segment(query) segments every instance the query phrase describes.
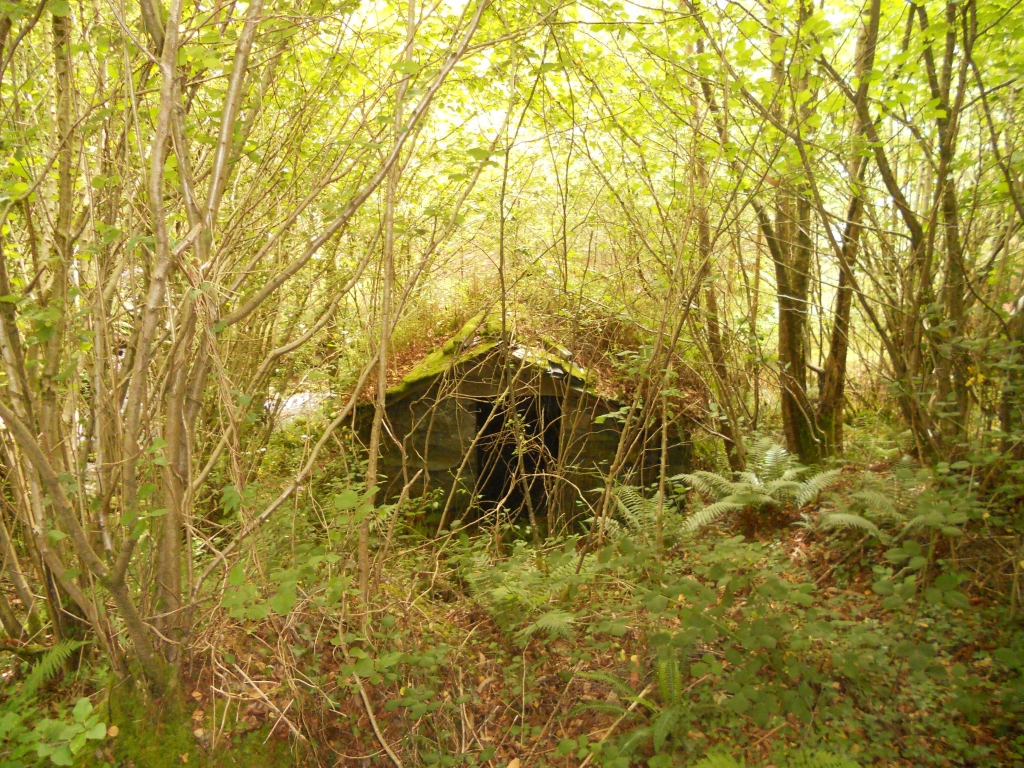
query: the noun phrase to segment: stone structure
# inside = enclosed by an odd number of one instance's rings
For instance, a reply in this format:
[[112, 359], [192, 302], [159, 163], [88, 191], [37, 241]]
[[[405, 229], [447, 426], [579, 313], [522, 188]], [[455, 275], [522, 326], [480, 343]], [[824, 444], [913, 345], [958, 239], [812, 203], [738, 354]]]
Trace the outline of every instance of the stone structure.
[[[531, 510], [541, 524], [567, 521], [586, 513], [616, 456], [625, 409], [619, 403], [594, 392], [592, 374], [572, 362], [569, 351], [550, 341], [533, 347], [502, 338], [501, 328], [481, 315], [470, 320], [452, 339], [431, 353], [397, 385], [386, 393], [386, 429], [382, 439], [380, 472], [387, 478], [382, 482], [385, 498], [394, 499], [419, 470], [423, 473], [409, 488], [412, 498], [437, 488], [455, 496], [448, 503], [451, 518], [490, 510], [500, 504], [506, 510], [519, 512], [525, 520]], [[630, 453], [619, 479], [639, 486], [657, 482], [661, 459], [660, 425], [653, 425]], [[668, 453], [668, 474], [676, 474], [687, 469], [689, 443], [680, 440], [673, 430]], [[374, 409], [366, 404], [357, 413], [357, 431], [366, 443]]]

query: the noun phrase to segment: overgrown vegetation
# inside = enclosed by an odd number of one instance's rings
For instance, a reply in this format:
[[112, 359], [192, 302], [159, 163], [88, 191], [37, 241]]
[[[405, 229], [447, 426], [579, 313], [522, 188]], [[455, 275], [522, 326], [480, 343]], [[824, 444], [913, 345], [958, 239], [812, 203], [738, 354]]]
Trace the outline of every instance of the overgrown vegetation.
[[109, 4], [8, 0], [0, 15], [0, 766], [338, 765], [657, 768], [1024, 765], [1024, 358], [1024, 133], [1020, 129], [1024, 7], [1007, 1], [673, 3], [335, 0]]

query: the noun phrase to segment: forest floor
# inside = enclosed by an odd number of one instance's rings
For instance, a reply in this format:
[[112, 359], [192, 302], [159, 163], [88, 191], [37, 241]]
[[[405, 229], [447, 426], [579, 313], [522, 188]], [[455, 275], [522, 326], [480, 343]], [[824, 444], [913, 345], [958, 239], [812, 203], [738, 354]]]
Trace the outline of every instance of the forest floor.
[[[453, 537], [412, 548], [388, 566], [364, 632], [349, 610], [325, 610], [312, 595], [283, 616], [272, 614], [259, 621], [221, 621], [191, 639], [183, 707], [144, 703], [134, 694], [111, 689], [106, 700], [117, 735], [90, 756], [96, 765], [459, 765], [525, 767], [652, 763], [693, 765], [715, 749], [749, 765], [833, 765], [794, 757], [794, 749], [820, 747], [853, 761], [842, 765], [1021, 765], [1024, 734], [1001, 691], [997, 649], [1006, 644], [1005, 614], [988, 596], [994, 585], [966, 587], [968, 606], [936, 606], [921, 602], [898, 610], [883, 608], [883, 597], [871, 590], [883, 556], [862, 538], [844, 533], [843, 545], [796, 524], [796, 515], [778, 515], [759, 526], [735, 520], [731, 530], [709, 529], [669, 552], [654, 566], [643, 548], [599, 577], [574, 583], [571, 566], [577, 559], [573, 549], [548, 554], [550, 570], [532, 568], [542, 558], [520, 546], [501, 579], [467, 573], [467, 563], [480, 562], [487, 535]], [[784, 633], [777, 642], [766, 637], [752, 670], [772, 665], [772, 654], [789, 642], [788, 658], [802, 656], [822, 674], [813, 681], [813, 706], [783, 706], [771, 692], [761, 709], [733, 706], [743, 683], [768, 691], [775, 684], [784, 703], [796, 681], [744, 679], [735, 646], [703, 634], [684, 653], [674, 693], [659, 656], [657, 635], [688, 630], [664, 589], [668, 577], [718, 579], [720, 593], [724, 562], [738, 565], [738, 572], [772, 573], [793, 585], [803, 584], [812, 601], [785, 608], [781, 619], [770, 612], [784, 600], [754, 605], [754, 588], [739, 586], [735, 604], [714, 595], [711, 609], [722, 621], [733, 620], [734, 638], [743, 638], [743, 626], [771, 635], [772, 628], [811, 624], [824, 618], [837, 629], [805, 648]], [[559, 607], [537, 620], [538, 610], [508, 613], [493, 598], [496, 583], [515, 594], [515, 578], [523, 589], [544, 594], [544, 607]], [[958, 543], [962, 561], [997, 557], [981, 535]], [[932, 658], [915, 664], [916, 655], [892, 652], [913, 634]], [[656, 755], [670, 749], [672, 763], [658, 762]], [[540, 572], [554, 587], [540, 585]], [[671, 720], [660, 735], [657, 723]]]

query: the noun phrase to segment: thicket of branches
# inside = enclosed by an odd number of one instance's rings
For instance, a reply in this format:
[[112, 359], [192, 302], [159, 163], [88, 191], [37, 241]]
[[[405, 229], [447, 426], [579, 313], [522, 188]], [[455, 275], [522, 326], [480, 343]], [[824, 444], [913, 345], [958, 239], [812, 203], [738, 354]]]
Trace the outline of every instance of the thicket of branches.
[[[672, 393], [682, 374], [703, 377], [714, 396], [704, 419], [734, 472], [745, 470], [744, 435], [778, 417], [788, 450], [808, 465], [843, 454], [845, 410], [892, 407], [924, 462], [970, 462], [986, 488], [1013, 496], [1022, 466], [1022, 253], [1024, 133], [1019, 130], [1022, 9], [1010, 2], [669, 4], [469, 2], [436, 5], [302, 1], [124, 5], [42, 0], [0, 7], [0, 117], [2, 128], [0, 303], [0, 500], [3, 628], [15, 646], [89, 635], [119, 676], [142, 676], [155, 692], [175, 687], [187, 635], [255, 532], [316, 476], [318, 460], [368, 391], [378, 403], [362, 480], [373, 502], [387, 378], [397, 350], [487, 307], [509, 325], [532, 323], [558, 329], [568, 345], [591, 346], [615, 361], [616, 339], [630, 339], [636, 393]], [[331, 415], [270, 494], [251, 494], [270, 429], [265, 404], [310, 389], [338, 394]], [[356, 552], [362, 600], [370, 601], [371, 520], [364, 515]], [[661, 407], [649, 397], [634, 401], [640, 421]]]

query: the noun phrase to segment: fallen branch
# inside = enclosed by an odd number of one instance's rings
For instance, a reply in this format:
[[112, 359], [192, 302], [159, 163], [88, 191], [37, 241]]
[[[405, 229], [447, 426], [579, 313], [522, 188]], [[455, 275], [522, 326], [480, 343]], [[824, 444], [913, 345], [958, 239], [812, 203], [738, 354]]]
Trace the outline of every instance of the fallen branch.
[[[396, 768], [403, 768], [401, 762], [384, 737], [375, 717], [372, 706], [358, 675], [353, 673], [351, 678], [357, 687], [373, 730], [380, 744], [394, 764]], [[344, 640], [344, 634], [339, 626], [339, 638], [341, 642], [341, 648], [346, 657], [350, 656], [347, 645]]]
[[0, 652], [9, 652], [24, 658], [30, 658], [44, 654], [51, 649], [47, 646], [36, 644], [21, 644], [4, 639], [0, 639]]
[[[278, 722], [283, 720], [289, 728], [293, 735], [301, 741], [306, 741], [306, 739], [296, 726], [286, 717], [285, 713], [294, 701], [294, 699], [286, 706], [284, 711], [277, 707], [263, 691], [258, 686], [237, 664], [232, 664], [233, 668], [238, 672], [253, 689], [264, 703], [278, 716]], [[271, 733], [275, 730], [271, 728]]]
[[372, 727], [380, 744], [394, 764], [398, 768], [403, 768], [399, 759], [386, 741], [374, 715], [373, 709], [365, 690], [357, 674], [353, 674], [352, 678], [359, 690], [364, 706]]

